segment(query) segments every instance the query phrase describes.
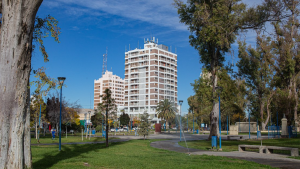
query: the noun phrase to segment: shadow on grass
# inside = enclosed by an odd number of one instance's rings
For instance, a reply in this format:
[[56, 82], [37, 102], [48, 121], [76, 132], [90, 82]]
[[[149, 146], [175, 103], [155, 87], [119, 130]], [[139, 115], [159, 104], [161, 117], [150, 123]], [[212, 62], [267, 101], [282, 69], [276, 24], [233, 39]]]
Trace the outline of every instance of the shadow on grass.
[[[63, 144], [62, 149], [57, 155], [58, 147], [56, 146], [33, 146], [32, 148], [40, 150], [42, 150], [37, 152], [40, 153], [44, 153], [41, 151], [45, 151], [45, 149], [49, 148], [46, 153], [42, 155], [42, 159], [39, 160], [33, 163], [33, 168], [49, 168], [53, 166], [55, 164], [61, 161], [69, 159], [78, 157], [81, 158], [83, 163], [85, 162], [84, 159], [87, 158], [84, 154], [90, 152], [100, 152], [101, 150], [106, 148], [105, 144], [106, 143], [101, 143], [99, 144], [81, 144], [64, 145]], [[113, 146], [120, 145], [126, 143], [126, 141], [122, 142], [117, 142], [109, 143], [109, 147], [106, 147], [108, 148]]]

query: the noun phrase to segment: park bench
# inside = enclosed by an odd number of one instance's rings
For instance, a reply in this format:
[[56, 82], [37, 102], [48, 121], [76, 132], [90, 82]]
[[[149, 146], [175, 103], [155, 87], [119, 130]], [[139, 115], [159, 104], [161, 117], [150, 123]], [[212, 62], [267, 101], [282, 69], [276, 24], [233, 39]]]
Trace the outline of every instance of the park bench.
[[263, 153], [266, 148], [266, 146], [254, 145], [240, 145], [238, 146], [239, 152], [243, 152], [246, 151], [246, 147], [248, 149], [259, 149], [259, 153]]
[[266, 146], [266, 153], [269, 154], [273, 153], [273, 150], [280, 150], [289, 151], [291, 152], [291, 156], [299, 156], [299, 150], [298, 148], [284, 147], [270, 146]]
[[227, 140], [231, 140], [232, 137], [239, 137], [237, 138], [242, 139], [244, 137], [240, 135], [227, 135]]

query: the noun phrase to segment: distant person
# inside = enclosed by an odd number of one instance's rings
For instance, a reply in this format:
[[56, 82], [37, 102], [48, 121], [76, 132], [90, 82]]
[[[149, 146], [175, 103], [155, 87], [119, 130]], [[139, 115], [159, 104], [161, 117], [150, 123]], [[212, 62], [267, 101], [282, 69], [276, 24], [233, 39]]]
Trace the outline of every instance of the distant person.
[[52, 140], [56, 139], [55, 138], [55, 134], [56, 130], [54, 129], [52, 129]]

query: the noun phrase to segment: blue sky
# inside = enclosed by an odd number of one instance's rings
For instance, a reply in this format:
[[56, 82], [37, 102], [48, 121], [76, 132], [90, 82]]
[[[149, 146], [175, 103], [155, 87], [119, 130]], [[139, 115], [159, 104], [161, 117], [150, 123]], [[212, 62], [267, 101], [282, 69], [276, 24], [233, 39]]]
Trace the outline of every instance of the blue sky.
[[[151, 38], [152, 36], [158, 38], [160, 44], [171, 46], [174, 53], [177, 47], [178, 61], [178, 100], [184, 100], [182, 108], [182, 112], [186, 113], [188, 108], [187, 98], [194, 94], [190, 84], [200, 76], [202, 66], [199, 62], [199, 56], [197, 51], [189, 45], [189, 32], [184, 24], [179, 23], [177, 11], [172, 5], [173, 0], [133, 0], [129, 1], [119, 0], [44, 0], [37, 14], [40, 17], [44, 17], [49, 14], [57, 19], [61, 28], [60, 43], [56, 43], [52, 38], [46, 38], [45, 43], [46, 49], [49, 55], [49, 63], [44, 63], [40, 52], [36, 51], [33, 55], [32, 60], [32, 68], [36, 69], [43, 66], [46, 68], [46, 73], [53, 78], [63, 76], [67, 77], [65, 83], [67, 87], [63, 89], [63, 96], [68, 100], [72, 102], [77, 101], [84, 108], [88, 108], [93, 107], [93, 90], [94, 80], [100, 78], [102, 69], [102, 56], [108, 47], [108, 61], [107, 68], [120, 77], [124, 78], [124, 57], [125, 47], [129, 48], [129, 43], [132, 50], [138, 46], [143, 47], [143, 42], [144, 38]], [[250, 2], [243, 0], [250, 5], [257, 4], [260, 0], [254, 0]], [[247, 41], [252, 41], [253, 37], [250, 31]], [[236, 45], [233, 45], [235, 55], [237, 55]], [[231, 61], [231, 57], [229, 55], [226, 62]], [[238, 61], [236, 56], [234, 62]]]

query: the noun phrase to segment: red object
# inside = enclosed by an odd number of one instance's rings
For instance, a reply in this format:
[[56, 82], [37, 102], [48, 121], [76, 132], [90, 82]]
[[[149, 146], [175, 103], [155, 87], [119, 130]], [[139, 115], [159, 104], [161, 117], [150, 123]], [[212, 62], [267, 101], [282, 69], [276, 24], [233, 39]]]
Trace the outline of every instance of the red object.
[[52, 127], [50, 123], [49, 126], [49, 131], [51, 132]]
[[155, 132], [161, 132], [161, 124], [160, 123], [156, 123], [155, 126]]

